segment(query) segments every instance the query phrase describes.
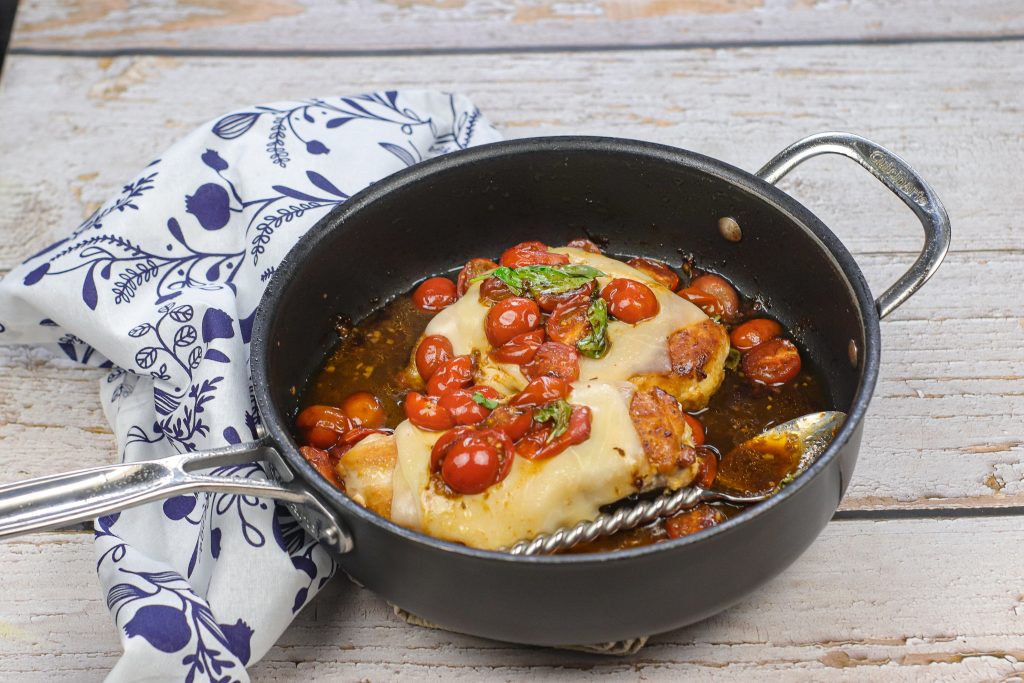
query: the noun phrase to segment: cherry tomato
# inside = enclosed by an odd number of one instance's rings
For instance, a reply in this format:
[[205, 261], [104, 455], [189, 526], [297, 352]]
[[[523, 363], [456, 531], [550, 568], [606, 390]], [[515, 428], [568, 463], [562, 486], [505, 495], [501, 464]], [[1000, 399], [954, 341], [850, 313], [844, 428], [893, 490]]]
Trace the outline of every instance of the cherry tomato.
[[739, 310], [740, 301], [736, 289], [726, 280], [720, 276], [711, 274], [704, 274], [691, 281], [690, 288], [703, 291], [715, 297], [720, 302], [722, 309], [722, 315], [729, 317], [735, 316]]
[[463, 296], [469, 287], [471, 280], [481, 275], [497, 268], [498, 264], [488, 259], [482, 258], [473, 258], [468, 261], [459, 273], [456, 290], [459, 297]]
[[548, 341], [542, 344], [530, 362], [520, 367], [527, 379], [532, 380], [545, 375], [559, 378], [571, 383], [579, 378], [579, 353], [575, 348], [561, 343]]
[[491, 429], [502, 431], [508, 436], [511, 441], [517, 441], [523, 437], [533, 424], [533, 411], [529, 409], [521, 409], [508, 404], [504, 404], [497, 407], [482, 424], [482, 426]]
[[747, 351], [768, 340], [781, 336], [783, 332], [782, 326], [774, 320], [762, 318], [747, 321], [733, 329], [730, 335], [731, 345], [741, 351]]
[[501, 480], [510, 472], [514, 450], [511, 442], [505, 433], [495, 430], [466, 430], [450, 437], [446, 433], [439, 442], [444, 441], [435, 464], [435, 454], [432, 449], [432, 465], [440, 464], [441, 479], [455, 492], [462, 494], [473, 494], [480, 493]]
[[390, 434], [393, 430], [374, 428], [356, 427], [343, 435], [339, 441], [339, 446], [343, 447], [346, 451], [365, 438], [373, 434]]
[[[471, 387], [467, 389], [458, 388], [449, 390], [442, 395], [438, 402], [439, 406], [449, 411], [456, 425], [469, 425], [476, 424], [484, 420], [491, 411], [483, 405], [477, 403], [473, 397], [477, 391], [488, 398], [496, 399], [498, 393], [488, 387]], [[490, 389], [489, 393], [493, 392], [493, 396], [486, 396], [483, 389]]]
[[432, 396], [441, 396], [450, 389], [464, 387], [472, 383], [474, 367], [473, 360], [469, 355], [457, 356], [443, 364], [434, 372], [427, 384], [428, 394]]
[[567, 397], [571, 390], [571, 385], [566, 381], [557, 377], [547, 376], [540, 376], [528, 383], [526, 387], [510, 400], [510, 405], [517, 407], [542, 406]]
[[651, 277], [666, 287], [674, 291], [679, 286], [680, 280], [678, 275], [666, 264], [660, 261], [643, 257], [638, 257], [628, 260], [627, 264]]
[[540, 460], [549, 458], [559, 454], [569, 447], [586, 441], [590, 434], [592, 417], [590, 408], [585, 406], [573, 406], [566, 432], [550, 440], [552, 427], [549, 423], [537, 424], [516, 444], [516, 454], [530, 460]]
[[657, 315], [660, 307], [656, 297], [651, 289], [638, 281], [621, 278], [615, 278], [602, 289], [601, 296], [607, 302], [610, 313], [616, 318], [630, 324], [634, 324]]
[[723, 307], [718, 298], [702, 290], [689, 287], [678, 290], [678, 295], [686, 299], [698, 307], [708, 316], [721, 316], [723, 313]]
[[432, 335], [424, 338], [417, 349], [415, 359], [417, 370], [424, 381], [428, 380], [440, 366], [452, 359], [454, 355], [452, 344], [447, 338], [441, 335]]
[[777, 386], [792, 380], [800, 371], [802, 365], [800, 355], [795, 345], [787, 339], [776, 338], [756, 346], [745, 354], [741, 361], [741, 368], [748, 379], [756, 384], [762, 384], [772, 386]]
[[494, 304], [487, 312], [485, 327], [486, 336], [493, 346], [498, 347], [520, 334], [534, 330], [541, 324], [541, 313], [536, 303], [531, 299], [523, 297], [513, 297]]
[[431, 461], [430, 468], [431, 472], [439, 472], [442, 463], [447, 455], [448, 451], [454, 443], [467, 436], [476, 433], [472, 427], [461, 426], [444, 432], [435, 443], [431, 451]]
[[503, 281], [496, 277], [492, 277], [482, 281], [479, 296], [480, 303], [491, 304], [513, 297], [514, 294]]
[[500, 258], [501, 265], [506, 267], [515, 268], [536, 265], [563, 265], [569, 263], [569, 257], [564, 254], [550, 252], [548, 246], [538, 241], [531, 241], [521, 243], [504, 251]]
[[665, 527], [670, 538], [677, 538], [695, 533], [704, 529], [710, 528], [726, 520], [725, 515], [715, 507], [707, 504], [702, 504], [692, 509], [682, 512], [666, 520]]
[[575, 347], [578, 342], [588, 336], [593, 329], [588, 317], [588, 312], [590, 304], [589, 299], [571, 300], [556, 307], [549, 317], [545, 327], [548, 337], [553, 341], [560, 342]]
[[523, 365], [531, 361], [545, 339], [545, 332], [542, 327], [535, 330], [517, 335], [504, 344], [492, 350], [489, 355], [497, 362]]
[[354, 425], [372, 429], [383, 427], [386, 420], [384, 405], [378, 397], [369, 392], [362, 391], [354, 393], [345, 398], [341, 405], [341, 409]]
[[328, 453], [321, 449], [308, 446], [302, 446], [299, 449], [301, 455], [326, 479], [332, 484], [338, 488], [342, 488], [342, 484], [338, 477], [333, 463]]
[[535, 298], [541, 310], [547, 313], [553, 312], [556, 307], [562, 304], [572, 301], [589, 301], [595, 286], [594, 280], [579, 288], [571, 291], [559, 294], [540, 294]]
[[426, 280], [417, 287], [413, 294], [413, 301], [416, 307], [425, 312], [433, 313], [441, 310], [454, 303], [457, 298], [456, 284], [444, 277], [433, 277]]
[[683, 415], [684, 419], [692, 431], [694, 444], [698, 446], [704, 444], [705, 440], [705, 431], [700, 421], [696, 417], [684, 412]]
[[309, 445], [321, 449], [328, 449], [336, 445], [340, 436], [351, 429], [353, 425], [351, 421], [340, 408], [322, 405], [312, 405], [300, 412], [295, 421], [297, 427], [302, 433], [304, 438]]
[[454, 421], [449, 411], [438, 405], [437, 398], [433, 396], [426, 396], [417, 392], [409, 392], [406, 397], [404, 408], [407, 418], [418, 428], [431, 431], [443, 431], [454, 426]]
[[583, 250], [590, 253], [600, 254], [601, 251], [597, 244], [590, 240], [585, 238], [578, 238], [570, 241], [566, 246]]
[[697, 457], [699, 467], [696, 482], [701, 488], [708, 489], [713, 485], [717, 473], [718, 465], [718, 460], [714, 452], [709, 449], [699, 449]]

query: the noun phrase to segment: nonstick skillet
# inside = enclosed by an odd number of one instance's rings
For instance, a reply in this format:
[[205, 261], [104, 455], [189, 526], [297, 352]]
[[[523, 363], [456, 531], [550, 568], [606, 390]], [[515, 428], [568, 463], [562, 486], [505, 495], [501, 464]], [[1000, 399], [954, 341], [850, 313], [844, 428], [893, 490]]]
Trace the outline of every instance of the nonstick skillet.
[[[0, 537], [54, 528], [185, 492], [229, 492], [271, 497], [285, 502], [308, 531], [334, 552], [349, 576], [412, 613], [453, 630], [508, 641], [544, 645], [605, 642], [661, 632], [696, 622], [728, 607], [788, 566], [808, 547], [834, 513], [853, 473], [867, 407], [879, 373], [880, 321], [920, 288], [942, 262], [950, 240], [949, 218], [929, 186], [901, 159], [870, 141], [847, 133], [824, 133], [794, 143], [754, 175], [697, 153], [639, 141], [589, 137], [532, 138], [485, 145], [424, 162], [372, 185], [319, 221], [295, 246], [276, 271], [261, 302], [252, 338], [250, 368], [263, 428], [261, 441], [154, 461], [106, 466], [0, 487]], [[531, 239], [558, 245], [583, 234], [601, 239], [610, 254], [646, 256], [672, 262], [692, 254], [700, 268], [722, 273], [744, 292], [760, 294], [771, 313], [791, 331], [825, 383], [830, 404], [849, 415], [836, 439], [814, 466], [769, 501], [752, 507], [717, 527], [665, 543], [604, 553], [525, 557], [459, 546], [404, 529], [362, 508], [317, 474], [299, 453], [289, 431], [301, 390], [335, 342], [338, 315], [358, 321], [429, 274], [442, 274], [481, 254], [497, 254], [510, 243]], [[923, 223], [925, 238], [922, 253], [895, 284], [874, 300], [855, 259], [817, 217], [773, 184], [806, 159], [824, 153], [840, 154], [858, 162], [905, 202]], [[205, 476], [196, 470], [254, 460], [266, 461], [272, 482]]]

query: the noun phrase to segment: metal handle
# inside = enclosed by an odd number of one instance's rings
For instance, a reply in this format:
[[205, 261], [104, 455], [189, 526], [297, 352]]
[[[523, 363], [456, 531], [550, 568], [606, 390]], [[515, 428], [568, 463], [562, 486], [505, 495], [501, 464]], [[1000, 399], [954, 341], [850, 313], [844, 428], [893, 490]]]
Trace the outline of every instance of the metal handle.
[[942, 204], [929, 185], [902, 159], [878, 145], [860, 136], [839, 132], [826, 132], [807, 137], [787, 147], [758, 171], [755, 175], [774, 185], [794, 168], [809, 158], [822, 154], [839, 154], [854, 160], [869, 171], [904, 202], [918, 217], [924, 229], [925, 242], [921, 253], [906, 273], [902, 276], [875, 301], [880, 317], [884, 318], [914, 294], [936, 271], [946, 255], [951, 237], [949, 218]]
[[339, 554], [352, 549], [351, 535], [326, 507], [305, 489], [280, 486], [270, 481], [194, 473], [195, 470], [262, 460], [280, 463], [278, 453], [265, 440], [201, 452], [194, 452], [161, 459], [96, 467], [0, 486], [0, 539], [67, 526], [131, 507], [185, 493], [206, 492], [258, 496], [278, 500], [288, 504], [322, 543]]

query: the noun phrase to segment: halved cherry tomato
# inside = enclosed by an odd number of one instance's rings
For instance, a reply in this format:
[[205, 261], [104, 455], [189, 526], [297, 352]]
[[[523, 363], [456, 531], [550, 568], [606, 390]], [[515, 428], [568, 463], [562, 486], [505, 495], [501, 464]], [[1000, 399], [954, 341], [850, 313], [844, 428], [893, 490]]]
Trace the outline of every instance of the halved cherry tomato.
[[516, 445], [516, 454], [530, 460], [540, 460], [549, 458], [559, 454], [571, 446], [584, 442], [590, 435], [592, 414], [588, 406], [573, 406], [566, 432], [553, 439], [549, 440], [552, 429], [551, 425], [547, 423], [534, 425], [531, 429]]
[[467, 262], [460, 272], [457, 281], [457, 295], [460, 297], [465, 294], [470, 285], [470, 280], [497, 268], [498, 264], [488, 259], [482, 258], [473, 258]]
[[341, 488], [342, 484], [338, 478], [334, 465], [328, 453], [321, 449], [308, 446], [302, 446], [299, 449], [301, 455], [326, 479], [336, 487]]
[[488, 398], [496, 400], [498, 396], [497, 392], [489, 387], [471, 387], [467, 389], [458, 388], [449, 390], [440, 397], [438, 404], [449, 411], [456, 425], [469, 425], [476, 424], [484, 420], [489, 414], [491, 410], [475, 401], [473, 397], [475, 393], [479, 393]]
[[674, 291], [679, 286], [680, 280], [678, 275], [666, 264], [660, 261], [643, 257], [638, 257], [628, 260], [627, 264], [634, 268], [643, 272], [666, 287]]
[[328, 449], [336, 445], [340, 436], [352, 428], [352, 422], [339, 407], [321, 405], [312, 405], [300, 412], [295, 421], [296, 425], [309, 445], [321, 449]]
[[418, 428], [431, 431], [443, 431], [454, 426], [454, 421], [449, 411], [439, 405], [435, 396], [425, 396], [418, 392], [409, 392], [406, 397], [404, 408], [407, 418]]
[[712, 274], [704, 274], [691, 281], [690, 288], [705, 292], [715, 297], [720, 302], [722, 309], [722, 316], [731, 317], [738, 313], [740, 301], [736, 289], [726, 280], [720, 276]]
[[771, 339], [781, 336], [783, 332], [782, 326], [774, 320], [761, 318], [747, 321], [733, 329], [730, 335], [731, 345], [741, 351], [747, 351]]
[[478, 300], [482, 303], [495, 303], [513, 297], [514, 294], [503, 281], [496, 277], [492, 277], [482, 281]]
[[707, 504], [702, 504], [692, 509], [682, 512], [666, 520], [665, 525], [669, 537], [673, 539], [692, 534], [719, 524], [726, 519], [724, 514], [715, 507]]
[[341, 405], [341, 409], [354, 425], [372, 429], [383, 427], [386, 420], [386, 415], [384, 405], [378, 397], [369, 392], [361, 391], [352, 394], [345, 398]]
[[528, 383], [526, 387], [513, 397], [510, 401], [510, 405], [517, 407], [542, 406], [567, 397], [571, 391], [571, 385], [561, 378], [549, 376], [540, 376]]
[[463, 387], [469, 385], [473, 378], [473, 360], [469, 355], [457, 356], [438, 367], [427, 383], [428, 394], [432, 396], [441, 396], [450, 389]]
[[502, 431], [506, 433], [511, 441], [517, 441], [523, 437], [533, 424], [533, 410], [526, 408], [521, 409], [508, 404], [497, 406], [482, 424], [483, 427]]
[[424, 381], [428, 380], [439, 367], [453, 358], [454, 354], [451, 342], [445, 337], [441, 335], [431, 335], [424, 338], [417, 349], [415, 359], [417, 370]]
[[702, 290], [689, 287], [678, 290], [678, 295], [686, 299], [698, 307], [708, 316], [722, 316], [724, 311], [722, 304], [717, 297]]
[[487, 313], [485, 325], [485, 332], [488, 339], [493, 346], [500, 346], [518, 335], [534, 330], [541, 324], [541, 313], [536, 303], [531, 299], [523, 297], [513, 297], [499, 302], [492, 306]]
[[573, 248], [578, 248], [590, 253], [600, 254], [601, 251], [597, 244], [589, 239], [583, 238], [579, 238], [569, 241], [566, 246]]
[[745, 354], [741, 361], [741, 368], [748, 379], [756, 384], [762, 384], [770, 386], [777, 386], [792, 380], [800, 371], [802, 365], [800, 355], [795, 345], [787, 339], [776, 338], [756, 346]]
[[522, 373], [530, 380], [543, 376], [550, 376], [559, 378], [571, 383], [579, 378], [579, 353], [575, 348], [561, 343], [548, 341], [541, 345], [530, 362], [521, 366]]
[[589, 299], [574, 300], [558, 305], [551, 314], [545, 326], [548, 337], [553, 341], [560, 342], [575, 347], [578, 342], [591, 334], [593, 329], [588, 317], [588, 312], [590, 305]]
[[538, 241], [527, 241], [514, 246], [503, 252], [500, 258], [501, 265], [506, 267], [515, 268], [536, 265], [563, 265], [569, 263], [569, 257], [564, 254], [550, 252], [548, 246]]
[[713, 485], [717, 473], [718, 465], [718, 461], [717, 457], [713, 451], [709, 449], [699, 449], [697, 456], [698, 462], [698, 473], [696, 478], [696, 482], [701, 488], [708, 489]]
[[426, 280], [417, 287], [413, 294], [413, 302], [421, 311], [434, 313], [441, 310], [454, 303], [457, 298], [456, 284], [444, 277], [433, 277]]
[[705, 440], [705, 432], [702, 424], [696, 417], [684, 412], [683, 415], [684, 419], [692, 431], [694, 444], [698, 446], [704, 444]]
[[542, 327], [535, 330], [517, 335], [502, 345], [489, 351], [491, 358], [498, 362], [522, 365], [531, 361], [545, 339], [545, 332]]
[[542, 311], [549, 313], [553, 312], [556, 307], [562, 304], [572, 301], [589, 301], [596, 284], [592, 281], [579, 288], [571, 291], [559, 294], [539, 294], [536, 298], [538, 305]]
[[657, 315], [661, 308], [652, 290], [644, 284], [637, 281], [623, 278], [615, 278], [602, 289], [601, 296], [607, 302], [610, 313], [616, 318], [630, 324], [634, 324]]

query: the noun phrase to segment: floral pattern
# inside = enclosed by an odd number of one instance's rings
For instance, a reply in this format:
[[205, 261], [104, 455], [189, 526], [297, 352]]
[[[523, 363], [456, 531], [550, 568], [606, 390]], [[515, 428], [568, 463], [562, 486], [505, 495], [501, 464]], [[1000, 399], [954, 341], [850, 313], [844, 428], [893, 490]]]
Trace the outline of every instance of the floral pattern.
[[[49, 344], [72, 360], [110, 369], [101, 386], [102, 405], [115, 433], [122, 460], [134, 461], [255, 440], [259, 423], [247, 372], [248, 345], [257, 304], [278, 263], [301, 235], [352, 194], [398, 170], [434, 156], [500, 138], [472, 103], [460, 95], [426, 91], [386, 92], [252, 106], [215, 119], [173, 146], [70, 234], [30, 258], [0, 282], [0, 343]], [[259, 660], [293, 618], [336, 573], [336, 563], [279, 504], [254, 497], [222, 494], [187, 494], [101, 518], [95, 522], [97, 568], [108, 606], [120, 631], [125, 651], [110, 680], [134, 680], [143, 674], [187, 681], [247, 681], [245, 667]], [[265, 478], [262, 464], [253, 463], [213, 469], [224, 476]], [[278, 586], [272, 594], [246, 592], [249, 586]]]

